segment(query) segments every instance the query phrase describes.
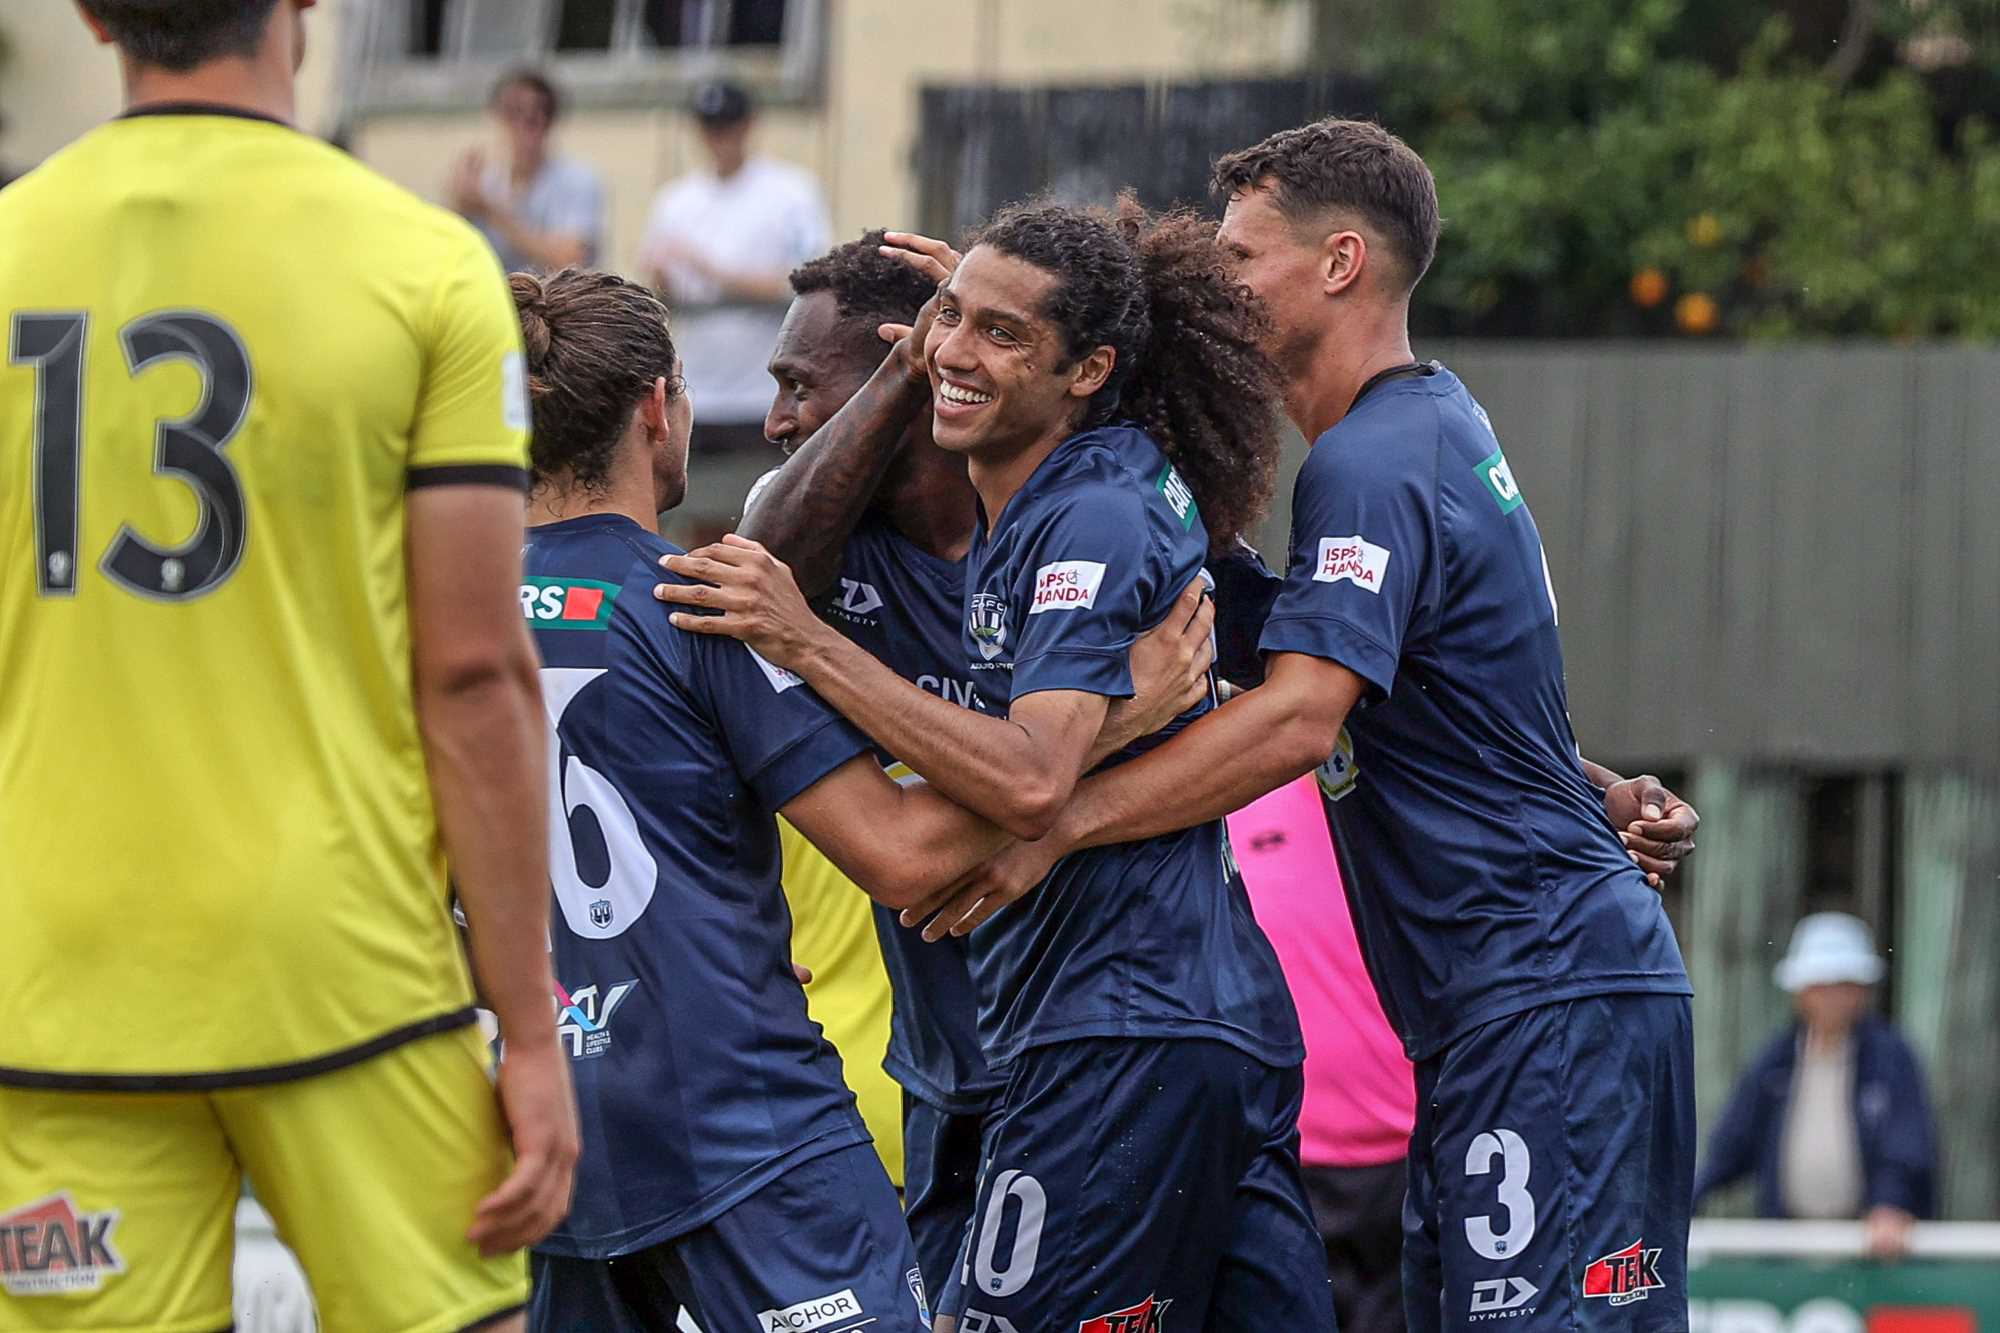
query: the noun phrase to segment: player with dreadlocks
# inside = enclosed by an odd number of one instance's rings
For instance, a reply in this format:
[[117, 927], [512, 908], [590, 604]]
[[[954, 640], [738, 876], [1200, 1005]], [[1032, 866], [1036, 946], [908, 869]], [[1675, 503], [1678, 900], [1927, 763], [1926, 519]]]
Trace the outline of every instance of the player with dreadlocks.
[[[740, 536], [664, 563], [693, 582], [662, 585], [662, 600], [721, 614], [675, 613], [682, 629], [734, 635], [794, 671], [942, 793], [1029, 840], [1051, 827], [1083, 772], [1112, 701], [1133, 693], [1127, 653], [1136, 636], [1165, 619], [1216, 543], [1231, 543], [1268, 494], [1277, 454], [1277, 374], [1257, 346], [1264, 324], [1252, 297], [1230, 279], [1207, 224], [1191, 215], [1150, 216], [1128, 200], [1115, 213], [1045, 206], [1008, 210], [987, 227], [943, 285], [923, 349], [936, 445], [965, 457], [980, 511], [967, 561], [962, 658], [982, 707], [961, 709], [906, 682], [811, 613], [784, 565]], [[968, 941], [983, 1053], [1008, 1075], [983, 1145], [985, 1172], [957, 1283], [938, 1302], [968, 1328], [1157, 1327], [1167, 1305], [1190, 1324], [1332, 1326], [1324, 1260], [1300, 1184], [1295, 1142], [1303, 1050], [1288, 991], [1214, 823], [1062, 860], [1024, 907]], [[1213, 706], [1208, 700], [1112, 757], [1114, 766], [1150, 749]]]

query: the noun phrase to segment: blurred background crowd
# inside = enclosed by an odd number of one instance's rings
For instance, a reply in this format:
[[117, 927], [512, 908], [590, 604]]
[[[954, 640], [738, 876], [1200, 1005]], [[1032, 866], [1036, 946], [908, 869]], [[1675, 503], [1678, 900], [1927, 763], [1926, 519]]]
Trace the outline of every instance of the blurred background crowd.
[[[302, 124], [477, 224], [509, 267], [605, 266], [645, 277], [670, 299], [698, 413], [693, 488], [667, 535], [689, 543], [728, 529], [752, 480], [778, 461], [763, 427], [774, 389], [764, 369], [798, 263], [873, 226], [955, 237], [1002, 203], [1036, 193], [1102, 203], [1129, 184], [1150, 204], [1201, 206], [1213, 156], [1329, 111], [1379, 117], [1428, 159], [1448, 225], [1413, 318], [1418, 353], [1450, 362], [1489, 408], [1547, 541], [1582, 747], [1626, 772], [1656, 771], [1702, 811], [1701, 852], [1666, 889], [1695, 982], [1706, 1202], [1711, 1216], [1858, 1221], [1835, 1248], [1890, 1259], [1910, 1252], [1913, 1220], [2000, 1218], [2000, 524], [2000, 137], [2000, 0], [948, 0], [323, 0], [303, 83]], [[1236, 817], [1235, 838], [1257, 906], [1293, 978], [1311, 1047], [1305, 1155], [1338, 1273], [1391, 1267], [1410, 1083], [1355, 951], [1316, 800], [1283, 791]], [[21, 171], [117, 107], [116, 70], [56, 0], [0, 10], [0, 163]], [[800, 911], [799, 959], [819, 971], [813, 1001], [891, 1158], [895, 1091], [879, 1074], [888, 998], [857, 893], [855, 930]], [[1935, 1270], [1884, 1296], [1843, 1277], [1856, 1320], [1928, 1298], [2000, 1321], [2000, 1241], [1967, 1298]], [[1287, 499], [1282, 490], [1258, 544], [1281, 559]], [[1394, 1327], [1394, 1309], [1342, 1311], [1354, 1328]], [[1771, 1329], [1792, 1308], [1764, 1272]]]

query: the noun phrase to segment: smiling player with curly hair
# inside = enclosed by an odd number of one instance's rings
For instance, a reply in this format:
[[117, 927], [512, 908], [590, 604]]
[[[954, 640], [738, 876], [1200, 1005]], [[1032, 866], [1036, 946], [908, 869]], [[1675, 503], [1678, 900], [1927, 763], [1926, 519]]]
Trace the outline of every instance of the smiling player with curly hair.
[[[1113, 702], [1134, 693], [1127, 652], [1139, 634], [1166, 619], [1218, 536], [1231, 541], [1269, 491], [1277, 453], [1278, 378], [1259, 348], [1263, 322], [1212, 246], [1212, 231], [1185, 214], [1154, 218], [1127, 201], [1114, 212], [1034, 205], [999, 215], [944, 281], [921, 345], [936, 445], [964, 457], [981, 513], [967, 561], [961, 651], [978, 707], [960, 708], [907, 682], [809, 612], [783, 564], [741, 537], [665, 563], [698, 583], [662, 585], [662, 600], [723, 613], [673, 616], [684, 630], [735, 635], [793, 670], [939, 791], [1029, 841], [1047, 832], [1087, 768]], [[985, 1168], [961, 1272], [938, 1306], [968, 1325], [1047, 1329], [1080, 1324], [1155, 1327], [1167, 1306], [1191, 1326], [1333, 1325], [1324, 1256], [1305, 1199], [1296, 1150], [1303, 1050], [1290, 994], [1231, 863], [1219, 821], [1062, 860], [1029, 901], [968, 943], [982, 1049], [1008, 1077], [981, 1144]], [[1114, 767], [1140, 755], [1213, 708], [1211, 694], [1162, 729], [1112, 753]]]

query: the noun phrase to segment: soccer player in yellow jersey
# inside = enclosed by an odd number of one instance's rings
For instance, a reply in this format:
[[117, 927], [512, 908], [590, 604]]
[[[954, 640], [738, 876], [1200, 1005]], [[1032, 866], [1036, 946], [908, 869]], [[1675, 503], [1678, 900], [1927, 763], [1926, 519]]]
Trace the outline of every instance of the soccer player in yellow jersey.
[[[312, 1280], [324, 1330], [515, 1328], [527, 1288], [520, 1248], [547, 1233], [567, 1208], [578, 1135], [566, 1063], [556, 1043], [547, 942], [546, 726], [518, 598], [526, 428], [518, 324], [497, 263], [472, 229], [289, 127], [306, 0], [81, 0], [90, 27], [120, 49], [129, 109], [0, 194], [0, 921], [0, 1329], [211, 1330], [229, 1326], [233, 1206], [246, 1171]], [[469, 921], [473, 965], [507, 1042], [495, 1090], [473, 1022], [473, 989], [447, 900], [447, 856]]]

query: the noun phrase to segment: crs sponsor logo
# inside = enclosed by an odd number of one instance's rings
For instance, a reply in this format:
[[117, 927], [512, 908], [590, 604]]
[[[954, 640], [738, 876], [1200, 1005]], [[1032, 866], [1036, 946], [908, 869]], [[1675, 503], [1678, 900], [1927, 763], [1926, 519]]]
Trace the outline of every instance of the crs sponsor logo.
[[614, 985], [600, 996], [600, 987], [593, 983], [574, 992], [566, 991], [558, 981], [555, 994], [559, 1039], [566, 1044], [572, 1059], [595, 1058], [605, 1053], [611, 1043], [610, 1023], [614, 1014], [637, 986], [636, 978]]
[[620, 589], [619, 585], [594, 580], [529, 577], [522, 583], [519, 594], [525, 618], [533, 628], [541, 629], [584, 630], [604, 631], [609, 628], [613, 606]]
[[1477, 1281], [1473, 1287], [1468, 1317], [1470, 1321], [1488, 1321], [1518, 1318], [1533, 1314], [1537, 1307], [1531, 1303], [1539, 1294], [1539, 1289], [1519, 1276]]
[[112, 1234], [123, 1214], [119, 1208], [80, 1213], [69, 1192], [64, 1191], [0, 1214], [0, 1285], [10, 1297], [25, 1297], [98, 1291], [106, 1278], [123, 1274], [127, 1267], [114, 1247]]
[[1032, 605], [1029, 614], [1093, 607], [1106, 570], [1105, 563], [1088, 561], [1056, 561], [1037, 569]]
[[804, 1301], [782, 1309], [764, 1310], [757, 1315], [759, 1333], [809, 1333], [851, 1320], [859, 1320], [864, 1313], [862, 1305], [852, 1289], [848, 1288]]
[[885, 601], [878, 589], [872, 584], [843, 577], [838, 580], [841, 588], [840, 596], [831, 600], [828, 604], [831, 613], [851, 623], [874, 625], [876, 618], [874, 614], [884, 607]]
[[1392, 553], [1389, 548], [1368, 541], [1357, 534], [1345, 537], [1325, 537], [1320, 539], [1312, 581], [1331, 583], [1346, 581], [1371, 593], [1379, 595]]
[[1124, 1309], [1097, 1316], [1080, 1322], [1078, 1333], [1162, 1333], [1164, 1316], [1172, 1300], [1158, 1300], [1149, 1294], [1142, 1302]]
[[1666, 1285], [1659, 1275], [1658, 1265], [1662, 1252], [1659, 1248], [1647, 1249], [1641, 1239], [1622, 1249], [1592, 1262], [1585, 1270], [1582, 1294], [1587, 1298], [1602, 1298], [1615, 1307], [1647, 1299], [1651, 1291]]
[[1006, 623], [1007, 605], [1002, 597], [988, 593], [978, 593], [971, 597], [968, 608], [968, 629], [983, 660], [990, 662], [1004, 650], [1006, 641]]
[[1016, 1326], [1004, 1316], [968, 1307], [960, 1316], [958, 1326], [960, 1333], [1018, 1333]]

